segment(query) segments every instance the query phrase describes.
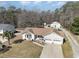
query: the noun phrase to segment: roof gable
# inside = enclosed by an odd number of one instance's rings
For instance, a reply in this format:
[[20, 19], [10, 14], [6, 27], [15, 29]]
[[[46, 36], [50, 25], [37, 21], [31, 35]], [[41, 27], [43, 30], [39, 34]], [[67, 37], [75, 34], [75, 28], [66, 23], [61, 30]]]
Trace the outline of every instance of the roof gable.
[[55, 33], [59, 35], [60, 36], [64, 37], [64, 33], [62, 31], [58, 31], [54, 29], [50, 28], [27, 28], [23, 31], [26, 32], [30, 32], [34, 34], [35, 35], [42, 35], [43, 36], [48, 35], [54, 32]]

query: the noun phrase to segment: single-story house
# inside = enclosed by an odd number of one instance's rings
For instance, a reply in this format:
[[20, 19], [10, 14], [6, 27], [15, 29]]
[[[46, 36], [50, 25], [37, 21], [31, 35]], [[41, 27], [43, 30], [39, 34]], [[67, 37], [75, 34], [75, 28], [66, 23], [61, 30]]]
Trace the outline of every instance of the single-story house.
[[50, 27], [55, 28], [53, 29], [61, 30], [62, 28], [61, 24], [58, 22], [52, 22], [50, 25]]
[[62, 34], [56, 31], [51, 28], [26, 28], [22, 34], [22, 38], [28, 40], [41, 40], [41, 39], [45, 41], [45, 43], [50, 43], [59, 44], [63, 44], [64, 36], [65, 35], [60, 35]]
[[4, 32], [9, 31], [13, 33], [14, 31], [15, 33], [15, 27], [13, 25], [7, 24], [0, 24], [0, 40], [2, 43], [7, 41], [7, 39], [5, 37], [4, 40], [2, 36]]

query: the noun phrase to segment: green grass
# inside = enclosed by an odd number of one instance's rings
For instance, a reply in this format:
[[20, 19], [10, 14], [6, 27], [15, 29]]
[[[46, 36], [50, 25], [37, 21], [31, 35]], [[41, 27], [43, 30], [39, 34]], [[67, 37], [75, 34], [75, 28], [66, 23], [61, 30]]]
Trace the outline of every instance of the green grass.
[[65, 58], [72, 58], [73, 57], [73, 53], [72, 49], [68, 40], [66, 40], [66, 41], [62, 46], [63, 53]]
[[42, 47], [36, 45], [30, 41], [23, 41], [22, 43], [14, 44], [13, 44], [11, 49], [8, 51], [4, 53], [2, 53], [0, 54], [0, 58], [36, 58], [40, 57], [40, 55], [42, 51]]

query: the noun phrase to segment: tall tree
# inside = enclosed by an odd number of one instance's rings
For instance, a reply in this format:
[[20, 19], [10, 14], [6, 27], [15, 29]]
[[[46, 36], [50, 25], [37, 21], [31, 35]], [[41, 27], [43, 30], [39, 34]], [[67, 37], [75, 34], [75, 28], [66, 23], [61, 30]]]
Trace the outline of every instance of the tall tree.
[[8, 41], [9, 46], [10, 44], [10, 39], [12, 38], [12, 34], [14, 34], [8, 31], [7, 31], [3, 33], [3, 38], [6, 37], [7, 37]]
[[10, 11], [16, 11], [16, 7], [14, 6], [9, 6], [8, 9]]
[[5, 18], [6, 8], [4, 7], [0, 7], [0, 23], [4, 23]]
[[54, 15], [54, 19], [55, 21], [59, 21], [59, 9], [56, 9]]
[[7, 11], [6, 13], [6, 17], [7, 23], [14, 25], [16, 28], [17, 24], [17, 19], [16, 14], [15, 10], [16, 12], [16, 7], [12, 6], [10, 6]]
[[73, 22], [71, 27], [71, 31], [76, 34], [79, 34], [79, 17], [75, 17], [74, 22]]

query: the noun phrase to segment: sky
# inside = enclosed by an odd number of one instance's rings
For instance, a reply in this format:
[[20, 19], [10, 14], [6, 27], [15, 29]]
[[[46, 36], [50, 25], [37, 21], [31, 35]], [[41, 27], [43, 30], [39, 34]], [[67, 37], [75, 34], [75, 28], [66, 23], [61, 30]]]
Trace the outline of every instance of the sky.
[[15, 7], [29, 10], [38, 10], [45, 11], [49, 10], [53, 11], [57, 8], [59, 8], [63, 6], [67, 1], [0, 1], [0, 6], [6, 7], [6, 8], [10, 6], [15, 6]]

